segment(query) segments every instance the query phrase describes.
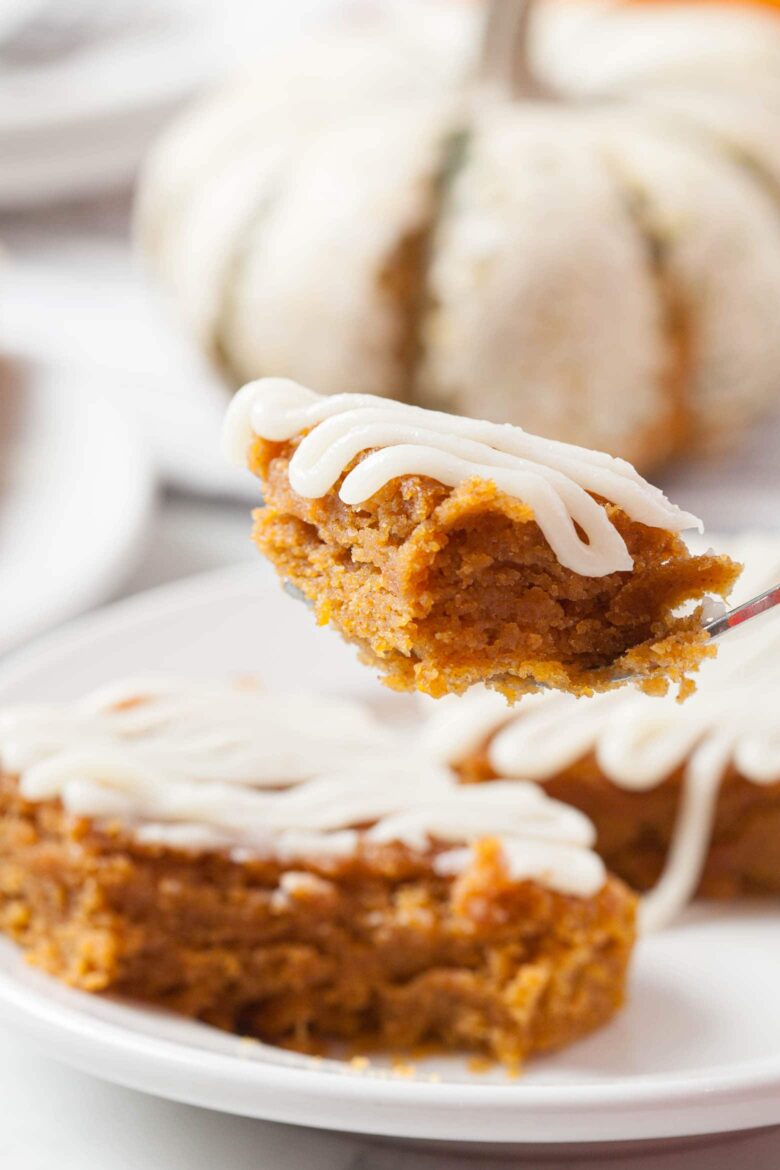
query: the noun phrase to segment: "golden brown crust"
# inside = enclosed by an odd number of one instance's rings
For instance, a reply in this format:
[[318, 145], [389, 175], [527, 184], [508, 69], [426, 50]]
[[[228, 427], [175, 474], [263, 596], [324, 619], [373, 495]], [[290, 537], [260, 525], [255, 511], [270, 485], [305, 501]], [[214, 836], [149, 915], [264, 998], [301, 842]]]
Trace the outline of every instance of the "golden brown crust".
[[237, 861], [222, 853], [194, 853], [140, 844], [117, 827], [104, 829], [66, 815], [55, 801], [30, 804], [20, 798], [15, 780], [0, 777], [0, 928], [18, 941], [31, 962], [80, 989], [128, 996], [272, 1042], [308, 1049], [330, 1037], [402, 1050], [426, 1042], [486, 1053], [516, 1065], [531, 1053], [565, 1044], [605, 1022], [621, 1004], [634, 936], [635, 898], [613, 878], [593, 898], [579, 899], [507, 878], [495, 842], [483, 842], [472, 867], [455, 880], [435, 873], [429, 855], [416, 854], [401, 846], [383, 846], [350, 858], [299, 861], [283, 867], [275, 860]]
[[697, 616], [675, 617], [671, 611], [686, 600], [708, 593], [727, 594], [740, 569], [726, 557], [691, 556], [680, 536], [633, 522], [614, 506], [605, 505], [634, 559], [634, 571], [587, 578], [562, 567], [525, 504], [499, 491], [491, 481], [473, 479], [452, 490], [424, 477], [409, 476], [393, 481], [360, 507], [348, 507], [338, 498], [338, 485], [321, 499], [304, 499], [291, 490], [287, 472], [294, 445], [255, 441], [250, 464], [263, 483], [266, 507], [256, 513], [255, 542], [281, 573], [311, 600], [320, 623], [332, 622], [395, 689], [417, 689], [437, 697], [484, 681], [513, 699], [541, 683], [581, 694], [607, 688], [613, 665], [645, 675], [652, 685], [681, 679], [711, 652]]
[[[623, 790], [606, 777], [592, 754], [543, 782], [547, 795], [582, 810], [597, 829], [597, 849], [608, 868], [637, 890], [647, 890], [657, 882], [666, 859], [678, 813], [683, 776], [681, 767], [658, 786], [642, 792]], [[780, 893], [780, 781], [770, 785], [756, 785], [743, 777], [732, 767], [723, 778], [709, 849], [698, 892], [701, 897], [724, 897]], [[487, 742], [458, 762], [457, 770], [466, 783], [492, 779], [497, 775], [488, 762]]]

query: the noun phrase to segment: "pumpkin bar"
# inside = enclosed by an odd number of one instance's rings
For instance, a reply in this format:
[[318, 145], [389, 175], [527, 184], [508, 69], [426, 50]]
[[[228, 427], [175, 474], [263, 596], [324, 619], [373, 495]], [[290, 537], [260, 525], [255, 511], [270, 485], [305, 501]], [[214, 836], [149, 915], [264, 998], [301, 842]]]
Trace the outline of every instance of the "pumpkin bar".
[[596, 828], [596, 848], [609, 870], [646, 895], [639, 915], [644, 927], [662, 927], [695, 896], [723, 898], [780, 894], [780, 750], [775, 729], [780, 676], [777, 669], [778, 638], [763, 630], [725, 648], [716, 662], [704, 664], [698, 691], [686, 704], [649, 698], [629, 688], [583, 701], [564, 695], [531, 696], [513, 710], [498, 695], [477, 691], [448, 701], [430, 720], [425, 735], [427, 753], [454, 768], [464, 784], [519, 777], [541, 785], [550, 797], [582, 811]]
[[320, 396], [284, 379], [265, 379], [243, 388], [230, 405], [225, 427], [226, 451], [260, 478], [265, 504], [255, 515], [254, 540], [282, 577], [310, 602], [320, 623], [332, 623], [393, 688], [443, 696], [482, 682], [513, 699], [540, 686], [584, 694], [613, 687], [616, 675], [637, 674], [649, 690], [664, 692], [670, 680], [690, 690], [689, 674], [714, 650], [702, 628], [702, 599], [727, 595], [740, 569], [727, 556], [690, 554], [679, 533], [699, 522], [673, 505], [627, 463], [604, 454], [528, 435], [519, 428], [456, 417], [366, 395]]
[[378, 731], [369, 752], [370, 719], [353, 705], [303, 695], [281, 701], [228, 686], [127, 684], [69, 706], [10, 709], [0, 719], [0, 928], [19, 943], [30, 962], [84, 992], [117, 994], [274, 1044], [315, 1052], [337, 1039], [356, 1051], [432, 1044], [496, 1057], [516, 1068], [529, 1054], [562, 1046], [607, 1021], [621, 1004], [634, 936], [635, 898], [589, 848], [593, 829], [582, 815], [552, 801], [534, 786], [510, 781], [465, 787], [446, 769], [388, 750], [387, 735]]

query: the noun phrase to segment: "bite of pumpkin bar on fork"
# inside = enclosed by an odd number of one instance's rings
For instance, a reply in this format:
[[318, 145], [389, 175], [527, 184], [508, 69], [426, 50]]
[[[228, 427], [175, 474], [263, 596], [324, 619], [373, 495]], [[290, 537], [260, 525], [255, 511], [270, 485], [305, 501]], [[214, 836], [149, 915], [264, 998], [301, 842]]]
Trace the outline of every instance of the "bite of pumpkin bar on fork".
[[249, 468], [260, 480], [263, 505], [255, 513], [254, 541], [287, 584], [311, 603], [319, 623], [331, 623], [392, 688], [441, 696], [481, 683], [500, 691], [510, 700], [543, 687], [584, 695], [618, 686], [629, 677], [650, 693], [664, 693], [672, 682], [685, 697], [701, 660], [715, 653], [712, 631], [741, 567], [725, 555], [691, 553], [680, 533], [703, 527], [697, 518], [673, 504], [626, 461], [598, 452], [526, 433], [519, 427], [454, 416], [368, 395], [342, 394], [325, 397], [286, 379], [266, 378], [245, 386], [232, 400], [224, 425], [224, 446], [230, 460]]

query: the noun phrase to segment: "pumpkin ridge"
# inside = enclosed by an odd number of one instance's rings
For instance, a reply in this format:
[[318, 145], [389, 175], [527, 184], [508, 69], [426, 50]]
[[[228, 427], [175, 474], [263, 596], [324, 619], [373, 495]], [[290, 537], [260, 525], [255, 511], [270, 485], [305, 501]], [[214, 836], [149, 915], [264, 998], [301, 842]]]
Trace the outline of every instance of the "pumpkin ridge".
[[728, 165], [734, 167], [754, 180], [776, 205], [780, 215], [780, 169], [775, 173], [770, 166], [761, 160], [759, 152], [738, 141], [737, 137], [720, 126], [702, 121], [694, 114], [675, 107], [673, 114], [671, 110], [653, 110], [653, 117], [665, 132], [694, 147], [707, 149]]
[[401, 324], [398, 353], [404, 382], [396, 397], [407, 402], [415, 401], [416, 376], [423, 350], [422, 339], [422, 325], [430, 300], [428, 279], [436, 231], [450, 184], [463, 164], [469, 131], [462, 128], [444, 134], [440, 147], [440, 160], [430, 181], [429, 214], [424, 224], [401, 237], [378, 278], [380, 284], [396, 302]]
[[[719, 146], [715, 135], [667, 134], [651, 120], [645, 120], [646, 137], [628, 136], [619, 130], [610, 150], [614, 167], [630, 189], [639, 190], [643, 203], [637, 205], [650, 233], [661, 240], [660, 257], [687, 323], [692, 360], [687, 386], [688, 431], [680, 436], [685, 451], [704, 453], [714, 450], [728, 430], [728, 417], [736, 427], [752, 420], [769, 400], [776, 383], [770, 376], [771, 355], [780, 353], [770, 326], [780, 288], [777, 265], [780, 261], [780, 223], [775, 202], [765, 188]], [[747, 401], [740, 409], [731, 392], [735, 378], [748, 387]], [[755, 339], [748, 348], [745, 330]], [[725, 352], [720, 339], [729, 337]]]
[[623, 202], [628, 217], [644, 244], [653, 286], [660, 305], [667, 355], [661, 380], [668, 412], [646, 431], [645, 443], [651, 451], [657, 445], [666, 449], [668, 458], [677, 455], [695, 438], [695, 421], [691, 403], [692, 373], [695, 364], [694, 341], [690, 310], [668, 267], [668, 242], [652, 220], [650, 213], [650, 197], [640, 184], [622, 171], [615, 159], [605, 155], [607, 168]]
[[258, 233], [264, 220], [270, 213], [276, 200], [280, 195], [284, 185], [280, 182], [272, 193], [263, 196], [247, 224], [245, 232], [237, 242], [232, 255], [225, 268], [225, 277], [212, 333], [212, 351], [214, 360], [221, 373], [234, 387], [239, 387], [244, 380], [233, 357], [231, 344], [227, 341], [229, 322], [235, 311], [236, 294], [242, 283], [242, 271], [251, 258]]
[[440, 164], [434, 176], [430, 206], [431, 212], [425, 232], [420, 238], [415, 282], [411, 300], [406, 306], [406, 343], [408, 354], [404, 401], [426, 406], [425, 394], [420, 395], [418, 387], [418, 373], [424, 353], [423, 330], [426, 317], [435, 304], [435, 297], [431, 288], [430, 273], [436, 246], [437, 233], [445, 211], [449, 193], [456, 177], [466, 162], [472, 129], [465, 123], [444, 136], [442, 144]]

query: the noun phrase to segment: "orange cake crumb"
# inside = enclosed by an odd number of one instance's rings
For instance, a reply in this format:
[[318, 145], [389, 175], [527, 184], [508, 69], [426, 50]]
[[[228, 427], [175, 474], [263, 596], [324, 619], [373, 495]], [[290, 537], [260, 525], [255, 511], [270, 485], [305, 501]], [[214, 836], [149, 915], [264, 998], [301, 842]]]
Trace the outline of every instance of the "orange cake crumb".
[[701, 609], [681, 616], [677, 609], [708, 594], [727, 596], [740, 568], [726, 556], [691, 554], [679, 534], [638, 523], [612, 504], [600, 501], [634, 561], [632, 570], [587, 577], [563, 566], [544, 537], [528, 505], [501, 491], [491, 480], [473, 478], [452, 489], [424, 476], [408, 475], [392, 480], [359, 506], [346, 505], [337, 494], [343, 479], [370, 451], [357, 457], [330, 491], [320, 498], [304, 498], [290, 487], [289, 466], [300, 439], [279, 443], [255, 438], [249, 464], [261, 481], [266, 506], [255, 513], [254, 540], [282, 576], [312, 602], [318, 622], [333, 624], [392, 689], [421, 691], [438, 698], [483, 682], [513, 700], [540, 685], [585, 695], [611, 687], [614, 674], [635, 673], [654, 693], [663, 693], [670, 681], [688, 691], [688, 677], [714, 649], [701, 628]]

